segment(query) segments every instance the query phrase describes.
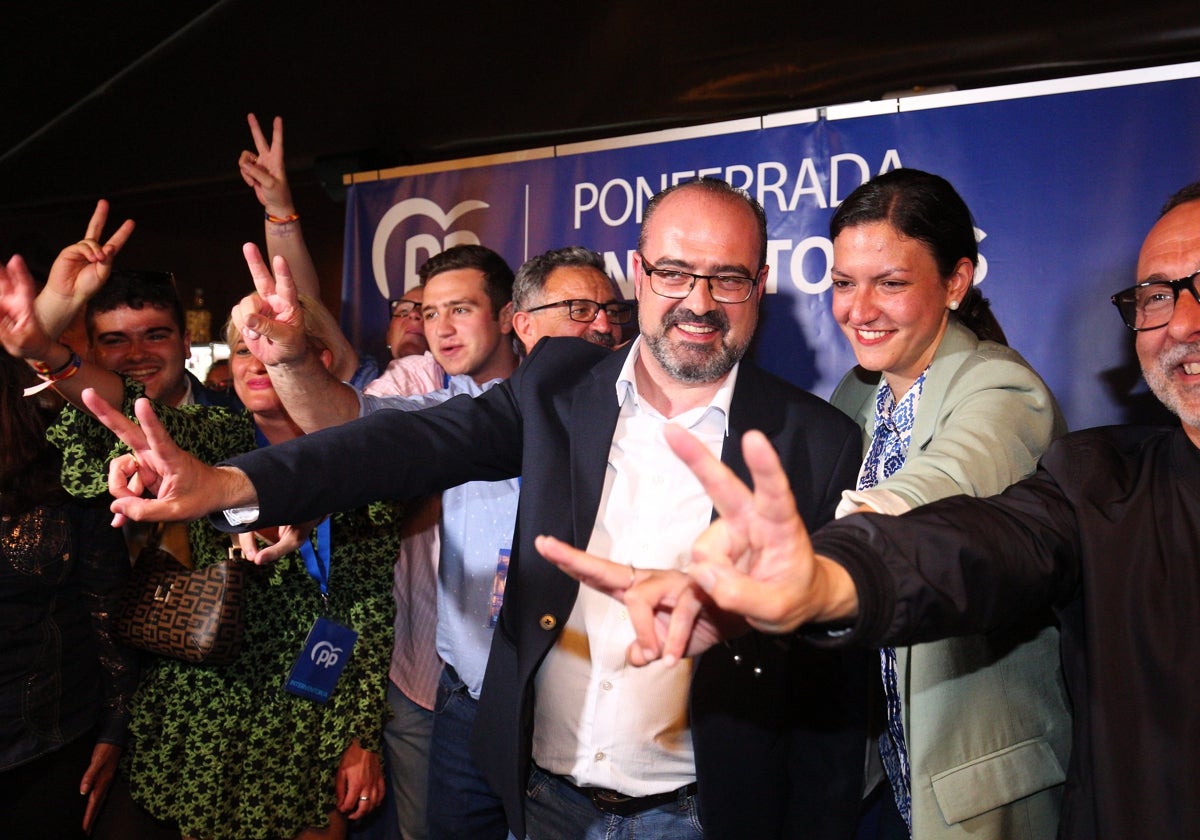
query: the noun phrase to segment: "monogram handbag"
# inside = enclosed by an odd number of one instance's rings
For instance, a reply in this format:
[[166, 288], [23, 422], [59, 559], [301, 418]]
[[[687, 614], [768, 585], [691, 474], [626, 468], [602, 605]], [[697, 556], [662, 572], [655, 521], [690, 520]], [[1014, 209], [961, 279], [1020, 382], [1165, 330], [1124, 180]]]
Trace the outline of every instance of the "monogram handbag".
[[237, 656], [243, 633], [243, 601], [245, 563], [238, 548], [230, 547], [228, 559], [201, 569], [190, 569], [160, 545], [162, 527], [156, 530], [138, 556], [124, 598], [115, 614], [117, 634], [128, 646], [197, 664], [219, 665], [231, 662]]

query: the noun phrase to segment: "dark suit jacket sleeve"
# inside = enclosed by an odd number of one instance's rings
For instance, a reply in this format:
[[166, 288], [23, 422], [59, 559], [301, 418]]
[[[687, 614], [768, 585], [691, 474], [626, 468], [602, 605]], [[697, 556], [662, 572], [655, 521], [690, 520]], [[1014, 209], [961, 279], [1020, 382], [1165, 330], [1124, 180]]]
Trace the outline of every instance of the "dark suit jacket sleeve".
[[836, 639], [838, 644], [911, 644], [954, 635], [987, 632], [1006, 625], [1028, 611], [1061, 604], [1075, 593], [1079, 579], [1079, 522], [1070, 500], [1053, 477], [1073, 468], [1069, 438], [1049, 449], [1038, 472], [995, 497], [980, 499], [958, 496], [935, 502], [898, 517], [870, 514], [853, 515], [824, 527], [813, 535], [813, 550], [844, 565], [859, 592], [860, 612], [852, 632]]
[[[419, 497], [474, 480], [491, 481], [507, 479], [521, 474], [522, 421], [508, 381], [496, 386], [477, 398], [458, 396], [438, 406], [418, 412], [383, 410], [346, 424], [255, 451], [228, 461], [251, 478], [259, 500], [260, 516], [254, 527], [312, 520], [331, 512], [354, 509], [373, 501]], [[213, 525], [229, 531], [224, 516], [218, 513], [212, 517]]]

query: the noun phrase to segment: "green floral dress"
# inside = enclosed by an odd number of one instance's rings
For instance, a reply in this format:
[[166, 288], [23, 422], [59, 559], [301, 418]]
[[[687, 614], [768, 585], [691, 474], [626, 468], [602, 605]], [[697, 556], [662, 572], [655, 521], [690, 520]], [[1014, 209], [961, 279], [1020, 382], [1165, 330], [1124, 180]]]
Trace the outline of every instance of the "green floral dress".
[[[209, 840], [248, 840], [292, 837], [307, 826], [324, 827], [335, 804], [334, 777], [342, 755], [353, 737], [367, 750], [380, 752], [382, 727], [390, 713], [385, 693], [393, 636], [392, 567], [398, 548], [398, 507], [377, 503], [364, 510], [332, 516], [328, 610], [323, 609], [319, 588], [297, 552], [267, 567], [252, 567], [247, 581], [245, 638], [238, 658], [227, 666], [200, 666], [152, 656], [133, 699], [128, 771], [134, 799], [156, 817], [178, 822], [182, 834]], [[47, 435], [63, 452], [63, 485], [76, 496], [91, 497], [106, 493], [107, 462], [128, 449], [90, 416], [68, 407]], [[360, 634], [333, 695], [326, 705], [290, 694], [282, 688], [316, 618], [322, 615], [352, 628]], [[176, 443], [211, 464], [255, 447], [255, 434], [249, 416], [203, 405], [164, 409], [156, 405], [158, 415]], [[202, 520], [189, 525], [189, 540], [194, 564], [199, 568], [224, 558], [231, 539]], [[129, 383], [124, 410], [129, 417], [140, 386]]]

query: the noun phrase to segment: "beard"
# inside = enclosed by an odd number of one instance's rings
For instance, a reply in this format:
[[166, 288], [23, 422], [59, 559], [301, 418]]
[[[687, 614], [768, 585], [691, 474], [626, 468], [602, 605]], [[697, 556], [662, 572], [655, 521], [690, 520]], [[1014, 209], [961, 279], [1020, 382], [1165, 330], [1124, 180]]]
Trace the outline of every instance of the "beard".
[[1181, 344], [1163, 350], [1150, 364], [1143, 366], [1143, 376], [1151, 390], [1164, 406], [1179, 417], [1183, 423], [1192, 428], [1200, 429], [1200, 385], [1186, 385], [1173, 378], [1172, 372], [1186, 358], [1190, 356], [1194, 357], [1200, 350], [1200, 344]]
[[[643, 329], [643, 338], [655, 359], [672, 378], [688, 384], [702, 384], [716, 381], [724, 377], [743, 356], [747, 349], [754, 330], [752, 323], [745, 340], [739, 343], [728, 342], [729, 319], [720, 307], [700, 316], [678, 305], [666, 313], [656, 330], [648, 332]], [[698, 323], [715, 328], [723, 334], [720, 343], [714, 346], [667, 338], [667, 332], [670, 327], [685, 322]]]

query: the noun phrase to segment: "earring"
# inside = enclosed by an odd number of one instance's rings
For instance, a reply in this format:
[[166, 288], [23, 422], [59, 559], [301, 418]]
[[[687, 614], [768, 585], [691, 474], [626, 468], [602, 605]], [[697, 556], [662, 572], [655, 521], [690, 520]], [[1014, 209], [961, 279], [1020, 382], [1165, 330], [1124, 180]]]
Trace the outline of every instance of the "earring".
[[959, 300], [953, 300], [948, 304], [948, 308], [953, 311], [956, 311], [959, 307]]

